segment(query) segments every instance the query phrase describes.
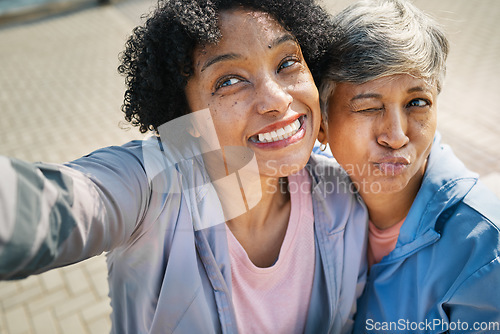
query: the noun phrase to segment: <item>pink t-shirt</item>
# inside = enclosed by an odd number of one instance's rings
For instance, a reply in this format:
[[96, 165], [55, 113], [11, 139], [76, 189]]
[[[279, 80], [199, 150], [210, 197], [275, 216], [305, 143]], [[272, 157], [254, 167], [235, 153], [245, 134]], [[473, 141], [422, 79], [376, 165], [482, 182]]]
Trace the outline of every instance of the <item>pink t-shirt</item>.
[[305, 326], [312, 288], [315, 262], [314, 220], [313, 212], [310, 181], [308, 172], [303, 170], [288, 178], [291, 196], [291, 210], [289, 222], [277, 261], [270, 267], [264, 268], [256, 267], [250, 260], [246, 252], [227, 227], [231, 263], [232, 281], [232, 295], [238, 326], [239, 333], [303, 333]]
[[369, 220], [368, 253], [368, 260], [370, 268], [374, 263], [375, 264], [381, 261], [383, 257], [387, 255], [395, 248], [399, 235], [401, 227], [405, 219], [386, 229], [382, 230], [378, 228]]

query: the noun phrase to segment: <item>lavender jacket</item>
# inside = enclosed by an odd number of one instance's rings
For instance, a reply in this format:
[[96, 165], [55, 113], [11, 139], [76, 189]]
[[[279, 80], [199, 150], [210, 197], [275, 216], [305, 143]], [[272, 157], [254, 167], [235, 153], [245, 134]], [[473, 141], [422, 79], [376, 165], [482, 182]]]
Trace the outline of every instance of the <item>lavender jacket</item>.
[[[0, 278], [17, 279], [73, 263], [107, 252], [113, 333], [238, 333], [231, 297], [231, 274], [226, 232], [213, 188], [203, 167], [203, 159], [196, 157], [169, 165], [170, 152], [164, 150], [154, 137], [143, 141], [134, 141], [119, 147], [104, 148], [64, 165], [32, 163], [0, 157]], [[312, 193], [315, 223], [316, 260], [313, 286], [305, 333], [351, 333], [357, 298], [365, 285], [366, 269], [365, 257], [367, 212], [360, 199], [349, 191], [349, 179], [330, 158], [313, 155], [307, 166], [312, 178]]]

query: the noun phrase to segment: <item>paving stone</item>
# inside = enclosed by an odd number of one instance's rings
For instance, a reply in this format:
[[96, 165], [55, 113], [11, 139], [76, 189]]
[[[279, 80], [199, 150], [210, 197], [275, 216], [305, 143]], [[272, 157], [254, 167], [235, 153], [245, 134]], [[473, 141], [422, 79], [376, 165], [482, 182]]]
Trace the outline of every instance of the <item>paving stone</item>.
[[79, 311], [84, 308], [94, 304], [97, 301], [93, 294], [86, 293], [84, 294], [78, 295], [72, 298], [57, 304], [54, 307], [55, 314], [57, 318], [62, 318]]
[[111, 329], [111, 322], [109, 318], [110, 317], [102, 317], [96, 320], [88, 322], [88, 327], [91, 334], [95, 334], [110, 333]]
[[27, 320], [28, 319], [27, 314], [23, 306], [21, 305], [9, 309], [6, 313], [6, 317], [7, 321], [6, 322], [9, 333], [14, 334], [25, 334], [30, 333], [31, 329], [30, 324]]
[[5, 282], [1, 282], [0, 285], [0, 300], [3, 300], [17, 293], [20, 289], [19, 285], [14, 281], [7, 281]]
[[60, 326], [61, 328], [63, 333], [80, 334], [88, 334], [88, 332], [84, 323], [77, 314], [73, 314], [65, 318], [60, 320]]
[[60, 288], [61, 287], [65, 284], [64, 280], [62, 276], [62, 270], [60, 269], [56, 269], [47, 272], [40, 276], [41, 282], [42, 280], [42, 285], [45, 289], [49, 291]]
[[28, 309], [32, 314], [37, 313], [48, 309], [53, 310], [57, 304], [59, 305], [65, 302], [72, 301], [72, 299], [69, 294], [68, 290], [64, 285], [60, 288], [52, 291], [48, 293], [44, 293], [43, 296], [40, 296], [31, 300], [27, 303]]
[[4, 312], [0, 312], [0, 333], [7, 333], [6, 321], [7, 321], [5, 316], [6, 315], [2, 313]]
[[90, 290], [89, 278], [86, 274], [84, 268], [81, 266], [72, 266], [72, 271], [66, 271], [64, 274], [67, 286], [68, 286], [71, 294], [74, 295], [78, 295], [85, 292]]
[[39, 286], [33, 286], [27, 289], [21, 289], [15, 294], [1, 300], [1, 303], [4, 309], [8, 309], [17, 305], [21, 305], [30, 301], [43, 294], [43, 289]]
[[37, 334], [47, 334], [49, 333], [54, 334], [59, 333], [57, 322], [54, 316], [50, 310], [46, 310], [37, 314], [33, 314], [31, 318], [33, 323], [34, 333]]
[[16, 283], [19, 285], [21, 291], [22, 290], [26, 290], [30, 289], [35, 288], [41, 289], [42, 288], [40, 280], [40, 277], [36, 275], [34, 275], [22, 280], [20, 280]]

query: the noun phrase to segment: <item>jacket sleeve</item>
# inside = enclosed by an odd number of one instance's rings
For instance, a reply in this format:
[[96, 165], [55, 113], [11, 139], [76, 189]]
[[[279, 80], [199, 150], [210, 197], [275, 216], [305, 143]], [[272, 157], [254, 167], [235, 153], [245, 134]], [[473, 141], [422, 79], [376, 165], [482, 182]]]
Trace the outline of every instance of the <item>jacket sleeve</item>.
[[2, 177], [0, 184], [0, 279], [17, 279], [65, 265], [71, 264], [112, 249], [126, 242], [143, 215], [147, 206], [149, 190], [148, 180], [139, 155], [135, 152], [133, 147], [124, 146], [101, 149], [89, 155], [64, 165], [40, 163], [29, 163], [10, 158], [0, 157], [0, 173]]

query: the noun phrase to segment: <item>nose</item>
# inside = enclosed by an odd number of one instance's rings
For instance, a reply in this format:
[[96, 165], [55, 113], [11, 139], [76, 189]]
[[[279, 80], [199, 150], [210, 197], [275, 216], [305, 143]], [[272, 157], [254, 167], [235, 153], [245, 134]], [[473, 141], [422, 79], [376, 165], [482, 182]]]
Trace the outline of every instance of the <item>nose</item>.
[[405, 112], [402, 108], [392, 107], [394, 108], [387, 108], [383, 113], [379, 131], [377, 137], [377, 142], [381, 145], [388, 148], [395, 149], [399, 149], [405, 146], [409, 142], [409, 138], [407, 135], [408, 121], [407, 116]]
[[293, 100], [288, 88], [271, 75], [267, 75], [256, 85], [258, 86], [255, 92], [255, 98], [257, 111], [261, 114], [264, 114], [270, 112], [274, 112], [283, 113], [287, 111]]

